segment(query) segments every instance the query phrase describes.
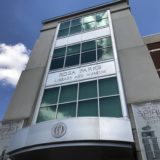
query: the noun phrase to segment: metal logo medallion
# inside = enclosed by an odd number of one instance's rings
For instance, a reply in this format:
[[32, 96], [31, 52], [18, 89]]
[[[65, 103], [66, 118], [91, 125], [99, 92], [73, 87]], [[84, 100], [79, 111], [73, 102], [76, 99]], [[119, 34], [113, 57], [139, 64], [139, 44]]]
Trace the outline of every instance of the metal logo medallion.
[[67, 128], [65, 124], [61, 122], [60, 122], [56, 124], [55, 125], [52, 129], [51, 131], [52, 135], [56, 138], [59, 138], [65, 135]]

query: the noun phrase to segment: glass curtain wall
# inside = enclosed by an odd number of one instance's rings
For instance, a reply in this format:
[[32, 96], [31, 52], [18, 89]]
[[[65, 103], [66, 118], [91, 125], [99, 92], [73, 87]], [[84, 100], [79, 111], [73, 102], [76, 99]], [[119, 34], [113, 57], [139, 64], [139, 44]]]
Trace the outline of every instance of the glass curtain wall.
[[[122, 117], [122, 114], [120, 98], [116, 75], [111, 75], [107, 77], [98, 77], [94, 79], [90, 80], [74, 82], [73, 84], [61, 84], [57, 86], [48, 88], [45, 89], [43, 95], [41, 102], [37, 119], [37, 123], [50, 120], [67, 118], [72, 117]], [[53, 53], [52, 60], [49, 71], [56, 71], [64, 68], [68, 68], [73, 66], [77, 66], [84, 65], [90, 63], [96, 64], [98, 62], [105, 61], [106, 63], [111, 60], [114, 61], [112, 46], [111, 38], [109, 35], [106, 37], [102, 37], [100, 38], [68, 45], [57, 48], [55, 48]], [[57, 38], [60, 38], [75, 34], [92, 30], [102, 27], [108, 27], [108, 20], [107, 11], [103, 11], [101, 12], [92, 14], [71, 20], [66, 21], [61, 23]]]
[[45, 89], [42, 100], [38, 115], [37, 122], [40, 122], [49, 120], [66, 118], [71, 117], [122, 117], [121, 105], [120, 102], [118, 86], [116, 77], [108, 77], [110, 78], [97, 79], [89, 81], [84, 81], [77, 83], [68, 85], [64, 85], [57, 87], [46, 89]]
[[62, 38], [72, 35], [96, 29], [103, 27], [107, 27], [108, 25], [108, 20], [107, 11], [103, 11], [98, 13], [88, 15], [78, 18], [66, 21], [61, 23], [58, 35], [58, 38]]
[[73, 66], [78, 65], [82, 65], [88, 63], [106, 60], [113, 59], [113, 52], [112, 48], [111, 37], [105, 37], [98, 39], [85, 42], [83, 42], [71, 45], [58, 48], [55, 49], [53, 55], [52, 61], [51, 63], [50, 70], [54, 70], [64, 68]]

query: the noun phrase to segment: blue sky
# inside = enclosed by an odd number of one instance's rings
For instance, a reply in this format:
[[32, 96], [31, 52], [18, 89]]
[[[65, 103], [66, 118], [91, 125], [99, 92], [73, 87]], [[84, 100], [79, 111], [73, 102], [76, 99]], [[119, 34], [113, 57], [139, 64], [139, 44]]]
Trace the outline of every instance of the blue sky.
[[[29, 58], [25, 55], [29, 55], [33, 47], [35, 42], [38, 38], [42, 20], [65, 14], [70, 12], [75, 11], [89, 7], [99, 4], [105, 3], [112, 0], [40, 0], [1, 0], [0, 11], [0, 21], [1, 19], [0, 28], [0, 89], [0, 119], [1, 121], [7, 108], [14, 91], [18, 78], [21, 72], [24, 68]], [[141, 35], [144, 36], [151, 34], [160, 33], [160, 7], [160, 0], [153, 0], [155, 1], [147, 0], [130, 0], [131, 11], [135, 19]]]

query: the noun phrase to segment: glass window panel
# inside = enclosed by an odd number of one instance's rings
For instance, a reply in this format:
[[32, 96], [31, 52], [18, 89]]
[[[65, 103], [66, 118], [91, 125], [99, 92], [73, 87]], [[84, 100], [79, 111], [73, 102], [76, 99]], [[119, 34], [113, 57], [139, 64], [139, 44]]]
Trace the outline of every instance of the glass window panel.
[[100, 49], [98, 49], [97, 53], [98, 55], [97, 54], [98, 60], [104, 60], [113, 58], [113, 54], [112, 47], [108, 47], [110, 48]]
[[107, 38], [98, 39], [97, 42], [97, 48], [105, 48], [112, 45], [111, 38], [112, 37], [105, 37]]
[[95, 40], [93, 41], [91, 41], [82, 43], [82, 52], [92, 50], [96, 48], [96, 44]]
[[95, 97], [97, 97], [97, 81], [88, 81], [90, 82], [86, 82], [80, 83], [79, 90], [79, 99], [85, 99]]
[[110, 77], [112, 78], [108, 78], [99, 80], [99, 95], [102, 96], [111, 95], [118, 94], [118, 86], [116, 77]]
[[59, 101], [60, 103], [65, 102], [73, 101], [77, 99], [77, 84], [73, 84], [73, 85], [62, 86], [60, 96], [60, 100]]
[[57, 118], [62, 118], [75, 117], [76, 115], [76, 103], [69, 103], [65, 104], [60, 104], [58, 107]]
[[75, 44], [77, 45], [68, 46], [67, 51], [67, 55], [76, 54], [76, 53], [80, 53], [80, 44]]
[[80, 64], [79, 63], [79, 59], [80, 55], [78, 53], [77, 55], [67, 56], [66, 58], [65, 67], [76, 65]]
[[83, 30], [86, 31], [90, 30], [95, 29], [96, 23], [95, 22], [91, 22], [89, 23], [84, 23], [83, 26]]
[[96, 14], [96, 21], [98, 21], [102, 19], [107, 18], [107, 11], [102, 11], [104, 12], [100, 12]]
[[81, 25], [83, 23], [81, 22], [82, 20], [83, 19], [80, 18], [72, 20], [71, 24], [71, 28], [73, 26]]
[[55, 49], [54, 52], [53, 56], [54, 58], [57, 57], [64, 56], [65, 55], [66, 47], [62, 47], [64, 48]]
[[39, 111], [37, 119], [37, 123], [40, 122], [46, 121], [49, 120], [55, 119], [56, 111], [56, 105], [52, 106], [46, 107], [41, 107]]
[[46, 89], [44, 92], [41, 104], [41, 106], [44, 106], [53, 104], [57, 103], [58, 95], [59, 91], [59, 87], [54, 88]]
[[62, 29], [69, 28], [70, 24], [70, 21], [67, 21], [60, 24], [60, 29]]
[[70, 28], [70, 34], [73, 34], [81, 32], [81, 25], [77, 26], [75, 26]]
[[98, 104], [97, 99], [92, 99], [94, 100], [81, 101], [79, 102], [78, 107], [78, 117], [91, 116], [96, 116], [97, 118], [98, 114]]
[[95, 50], [93, 51], [86, 52], [82, 54], [81, 55], [81, 64], [86, 63], [87, 63], [91, 62], [96, 61], [96, 51]]
[[58, 37], [63, 37], [68, 35], [69, 33], [69, 28], [65, 29], [59, 30]]
[[95, 19], [94, 15], [90, 15], [83, 17], [83, 23], [88, 23], [94, 21], [95, 21]]
[[116, 96], [114, 97], [100, 98], [100, 116], [103, 117], [122, 117], [122, 112], [121, 107], [120, 100], [119, 96]]
[[61, 58], [53, 59], [51, 63], [50, 70], [61, 68], [63, 68], [64, 61], [64, 57]]
[[105, 26], [109, 26], [107, 25], [109, 24], [108, 19], [104, 19], [97, 21], [96, 25], [97, 27], [97, 28]]

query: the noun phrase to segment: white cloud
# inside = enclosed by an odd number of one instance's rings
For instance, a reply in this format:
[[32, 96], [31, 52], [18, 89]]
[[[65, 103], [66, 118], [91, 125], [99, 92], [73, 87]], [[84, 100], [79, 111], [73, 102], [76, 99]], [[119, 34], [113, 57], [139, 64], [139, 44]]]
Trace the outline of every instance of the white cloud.
[[20, 43], [15, 45], [7, 45], [3, 43], [1, 44], [0, 45], [0, 80], [1, 84], [6, 85], [6, 84], [10, 84], [14, 86], [16, 86], [17, 83], [22, 71], [24, 70], [28, 61], [29, 57], [29, 55], [31, 51], [26, 48], [25, 45]]

